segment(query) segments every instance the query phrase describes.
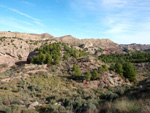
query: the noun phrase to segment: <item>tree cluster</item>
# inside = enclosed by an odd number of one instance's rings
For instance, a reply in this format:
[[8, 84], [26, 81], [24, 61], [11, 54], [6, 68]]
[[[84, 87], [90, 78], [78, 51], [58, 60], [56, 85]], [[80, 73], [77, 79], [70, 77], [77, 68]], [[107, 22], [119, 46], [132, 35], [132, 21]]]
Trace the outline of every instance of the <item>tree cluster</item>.
[[88, 53], [80, 50], [78, 50], [72, 47], [67, 46], [67, 44], [63, 44], [64, 48], [64, 49], [66, 52], [64, 56], [65, 61], [66, 60], [71, 56], [75, 58], [78, 58], [83, 56], [88, 55]]
[[135, 66], [131, 63], [130, 62], [126, 62], [122, 64], [118, 62], [114, 64], [111, 64], [110, 69], [111, 70], [115, 71], [117, 73], [122, 76], [123, 76], [128, 79], [132, 82], [135, 82], [136, 80], [136, 70]]
[[90, 72], [91, 71], [88, 71], [83, 74], [82, 73], [80, 67], [75, 64], [73, 67], [73, 72], [72, 79], [77, 80], [87, 80], [85, 81], [95, 80], [99, 79], [99, 74], [102, 74], [106, 71], [108, 71], [108, 69], [106, 65], [102, 65], [101, 67], [98, 67], [98, 69], [94, 69], [94, 70]]
[[104, 62], [108, 63], [121, 62], [119, 61], [123, 60], [127, 62], [137, 63], [146, 62], [150, 62], [150, 52], [145, 52], [147, 51], [143, 52], [137, 51], [136, 52], [132, 52], [124, 54], [117, 54], [119, 53], [109, 55], [105, 55], [99, 58], [101, 60]]
[[60, 62], [61, 58], [61, 52], [60, 54], [61, 48], [61, 44], [59, 43], [52, 43], [54, 44], [45, 45], [40, 48], [36, 48], [34, 51], [39, 51], [39, 55], [33, 57], [33, 60], [32, 58], [31, 63], [36, 64], [58, 64]]

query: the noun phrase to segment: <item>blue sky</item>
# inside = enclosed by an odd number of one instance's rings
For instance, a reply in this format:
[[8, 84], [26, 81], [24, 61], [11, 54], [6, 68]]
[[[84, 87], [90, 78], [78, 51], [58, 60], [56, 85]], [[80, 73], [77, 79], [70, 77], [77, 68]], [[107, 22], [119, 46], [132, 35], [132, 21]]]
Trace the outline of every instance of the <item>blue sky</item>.
[[57, 37], [67, 35], [71, 35], [75, 37], [80, 39], [87, 38], [100, 38], [98, 39], [106, 38], [110, 39], [115, 42], [122, 44], [133, 43], [150, 44], [150, 0], [0, 0], [0, 31], [14, 31], [32, 33], [44, 33], [46, 32]]

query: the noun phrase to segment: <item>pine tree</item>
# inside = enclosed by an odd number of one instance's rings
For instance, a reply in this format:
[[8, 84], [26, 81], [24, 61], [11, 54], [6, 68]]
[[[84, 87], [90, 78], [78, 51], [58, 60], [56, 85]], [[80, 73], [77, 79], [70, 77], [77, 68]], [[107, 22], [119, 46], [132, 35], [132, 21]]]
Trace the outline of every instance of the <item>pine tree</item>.
[[103, 71], [108, 71], [108, 67], [104, 64], [103, 66], [102, 64], [102, 68], [105, 70]]
[[103, 73], [105, 72], [103, 68], [104, 67], [98, 67], [98, 73], [102, 74]]
[[46, 60], [45, 64], [51, 64], [52, 62], [52, 56], [50, 54], [46, 54]]
[[68, 60], [69, 54], [67, 53], [65, 53], [64, 58], [66, 60]]
[[82, 74], [81, 71], [80, 67], [79, 67], [75, 64], [74, 63], [73, 70], [73, 79], [78, 80], [79, 80]]
[[118, 63], [116, 63], [115, 66], [115, 72], [119, 74], [119, 75], [123, 75], [123, 68], [122, 64]]
[[88, 72], [86, 72], [84, 76], [84, 80], [90, 81], [91, 79], [91, 74], [88, 70]]
[[124, 70], [123, 75], [124, 77], [129, 79], [131, 82], [135, 82], [136, 80], [136, 69], [134, 65], [133, 67], [133, 64], [128, 62], [124, 64], [123, 67]]
[[98, 74], [96, 70], [94, 70], [92, 74], [92, 80], [94, 80], [98, 79]]
[[111, 64], [109, 69], [113, 71], [115, 70], [115, 65], [113, 63]]
[[38, 55], [39, 59], [38, 60], [40, 61], [37, 61], [42, 63], [40, 64], [44, 64], [44, 63], [46, 60], [46, 55], [42, 53], [40, 53], [39, 57]]
[[61, 59], [61, 57], [56, 54], [54, 54], [53, 57], [53, 64], [59, 64], [59, 63]]

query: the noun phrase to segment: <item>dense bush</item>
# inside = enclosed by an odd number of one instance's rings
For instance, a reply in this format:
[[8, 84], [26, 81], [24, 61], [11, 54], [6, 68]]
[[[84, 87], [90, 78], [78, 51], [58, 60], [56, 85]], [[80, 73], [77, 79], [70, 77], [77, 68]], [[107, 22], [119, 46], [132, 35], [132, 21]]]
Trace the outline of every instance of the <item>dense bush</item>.
[[103, 93], [100, 98], [108, 100], [112, 100], [118, 98], [120, 96], [118, 94], [110, 91], [109, 92]]

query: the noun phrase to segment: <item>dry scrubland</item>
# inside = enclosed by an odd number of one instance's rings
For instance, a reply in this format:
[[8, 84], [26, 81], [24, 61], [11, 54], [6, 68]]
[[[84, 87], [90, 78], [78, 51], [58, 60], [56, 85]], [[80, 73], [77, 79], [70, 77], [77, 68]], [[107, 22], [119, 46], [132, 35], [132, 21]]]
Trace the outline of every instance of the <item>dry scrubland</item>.
[[[64, 113], [135, 113], [150, 113], [150, 99], [149, 95], [150, 91], [150, 62], [149, 52], [145, 51], [140, 52], [132, 51], [126, 48], [122, 49], [117, 49], [118, 54], [112, 54], [115, 53], [104, 49], [103, 45], [98, 47], [93, 44], [95, 40], [86, 40], [84, 44], [81, 43], [77, 44], [77, 41], [69, 40], [68, 44], [66, 44], [66, 37], [61, 37], [59, 40], [48, 34], [36, 35], [43, 40], [29, 40], [27, 37], [31, 37], [33, 35], [25, 34], [26, 39], [13, 37], [12, 38], [6, 37], [0, 38], [0, 77], [0, 112], [5, 113], [55, 113], [59, 112]], [[106, 41], [109, 45], [111, 41]], [[19, 33], [15, 35], [22, 36]], [[120, 45], [116, 45], [115, 47], [120, 47]], [[72, 37], [71, 39], [77, 40]]]

